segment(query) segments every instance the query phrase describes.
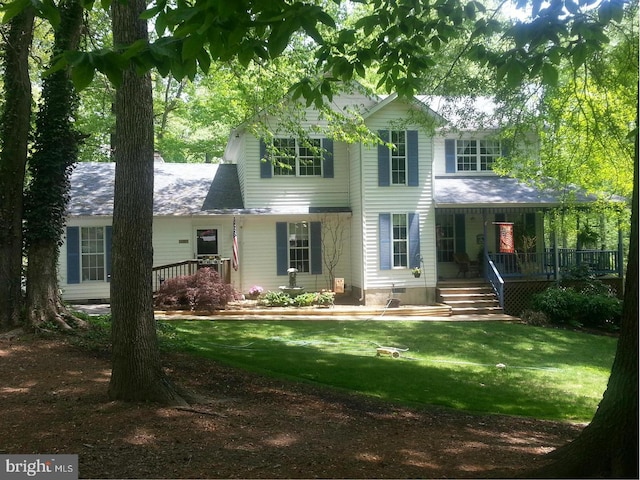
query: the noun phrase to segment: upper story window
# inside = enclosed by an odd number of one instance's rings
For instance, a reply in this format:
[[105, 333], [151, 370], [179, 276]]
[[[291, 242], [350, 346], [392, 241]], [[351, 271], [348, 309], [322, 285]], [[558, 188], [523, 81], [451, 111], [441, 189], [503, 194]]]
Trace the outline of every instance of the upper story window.
[[289, 138], [274, 138], [273, 173], [274, 176], [321, 176], [323, 159], [320, 139], [310, 139], [302, 141], [297, 139]]
[[391, 130], [391, 142], [394, 146], [391, 150], [390, 155], [391, 167], [391, 185], [406, 185], [407, 175], [407, 159], [406, 136], [406, 132]]
[[445, 142], [446, 173], [467, 172], [492, 172], [494, 163], [502, 154], [502, 146], [500, 140], [478, 139], [447, 139]]
[[[414, 187], [420, 185], [419, 168], [418, 135], [418, 130], [379, 130], [378, 135], [382, 142], [377, 146], [378, 168], [378, 186], [382, 187], [395, 186], [405, 186]], [[392, 148], [387, 144], [393, 144]]]

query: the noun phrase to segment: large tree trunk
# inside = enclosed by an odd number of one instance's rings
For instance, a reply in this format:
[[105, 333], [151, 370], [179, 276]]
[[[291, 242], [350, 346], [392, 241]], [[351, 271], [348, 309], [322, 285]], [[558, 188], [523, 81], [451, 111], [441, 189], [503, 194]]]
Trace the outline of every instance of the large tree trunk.
[[10, 328], [19, 325], [22, 306], [22, 226], [23, 192], [30, 126], [31, 106], [31, 85], [29, 77], [28, 59], [33, 33], [34, 13], [32, 8], [28, 8], [11, 20], [4, 53], [4, 110], [0, 123], [0, 140], [2, 144], [0, 157], [0, 328]]
[[638, 291], [639, 287], [638, 278], [638, 167], [639, 163], [638, 146], [638, 137], [635, 138], [634, 187], [633, 191], [630, 240], [622, 323], [616, 354], [606, 391], [595, 415], [591, 422], [574, 441], [550, 454], [551, 463], [537, 471], [531, 472], [530, 476], [561, 478], [608, 477], [619, 478], [638, 478], [638, 430], [639, 424], [638, 405]]
[[[129, 401], [155, 401], [165, 403], [183, 403], [182, 399], [175, 391], [164, 375], [161, 365], [154, 320], [151, 275], [153, 259], [152, 244], [154, 152], [152, 96], [150, 75], [138, 76], [131, 67], [124, 72], [122, 83], [116, 91], [116, 118], [115, 151], [116, 162], [113, 223], [111, 301], [113, 357], [109, 396], [113, 399]], [[138, 17], [146, 6], [144, 0], [132, 0], [128, 2], [112, 2], [112, 14], [114, 43], [118, 46], [126, 46], [139, 39], [147, 39], [147, 24]]]
[[[70, 187], [69, 180], [72, 165], [77, 161], [79, 136], [73, 125], [73, 119], [76, 115], [77, 96], [67, 70], [60, 70], [44, 78], [41, 105], [37, 116], [34, 152], [29, 163], [31, 178], [25, 197], [25, 241], [28, 259], [27, 271], [26, 326], [29, 330], [37, 330], [44, 322], [51, 321], [66, 330], [71, 328], [70, 323], [77, 326], [84, 323], [70, 315], [60, 298], [56, 268], [59, 256], [59, 244], [65, 224], [65, 211]], [[61, 20], [56, 30], [52, 56], [78, 48], [83, 20], [83, 8], [78, 0], [64, 0], [59, 4]]]
[[52, 322], [63, 330], [69, 330], [86, 327], [86, 322], [72, 315], [63, 304], [60, 297], [57, 278], [58, 248], [57, 243], [44, 243], [30, 246], [29, 252], [27, 296], [27, 307], [25, 329], [32, 331], [40, 330], [45, 322]]

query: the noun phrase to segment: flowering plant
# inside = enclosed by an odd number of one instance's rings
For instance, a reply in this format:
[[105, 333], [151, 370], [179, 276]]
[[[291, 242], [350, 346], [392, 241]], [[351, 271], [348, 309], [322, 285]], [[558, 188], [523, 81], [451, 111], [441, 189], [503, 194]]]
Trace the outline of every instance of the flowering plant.
[[421, 274], [421, 269], [418, 267], [414, 267], [411, 271], [411, 272], [415, 277], [419, 277]]
[[258, 285], [253, 285], [249, 290], [249, 294], [252, 295], [257, 296], [264, 292], [264, 288]]

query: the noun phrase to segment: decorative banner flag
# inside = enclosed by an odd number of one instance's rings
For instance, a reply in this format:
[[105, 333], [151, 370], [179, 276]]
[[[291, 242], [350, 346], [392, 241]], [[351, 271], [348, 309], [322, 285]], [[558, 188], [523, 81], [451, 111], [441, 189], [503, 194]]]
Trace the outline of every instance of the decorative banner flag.
[[234, 216], [233, 223], [233, 244], [232, 248], [233, 250], [232, 261], [232, 265], [233, 269], [237, 271], [239, 267], [238, 248], [237, 228], [236, 223], [236, 219]]
[[499, 227], [499, 253], [515, 253], [514, 245], [513, 230], [513, 223], [502, 223], [498, 222], [497, 224]]

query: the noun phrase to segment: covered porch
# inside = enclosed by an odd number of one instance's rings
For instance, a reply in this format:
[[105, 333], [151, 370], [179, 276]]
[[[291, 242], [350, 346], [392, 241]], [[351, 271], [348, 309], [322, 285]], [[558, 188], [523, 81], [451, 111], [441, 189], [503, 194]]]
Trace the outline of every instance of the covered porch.
[[[510, 178], [490, 177], [449, 178], [435, 179], [437, 269], [439, 282], [467, 278], [483, 279], [491, 285], [499, 298], [500, 306], [505, 306], [505, 283], [518, 283], [524, 297], [547, 287], [569, 273], [578, 271], [606, 279], [622, 279], [624, 272], [624, 237], [619, 221], [589, 212], [589, 207], [596, 199], [589, 196], [574, 195], [571, 208], [566, 208], [556, 192], [544, 191]], [[535, 291], [527, 293], [522, 284], [536, 285]]]

